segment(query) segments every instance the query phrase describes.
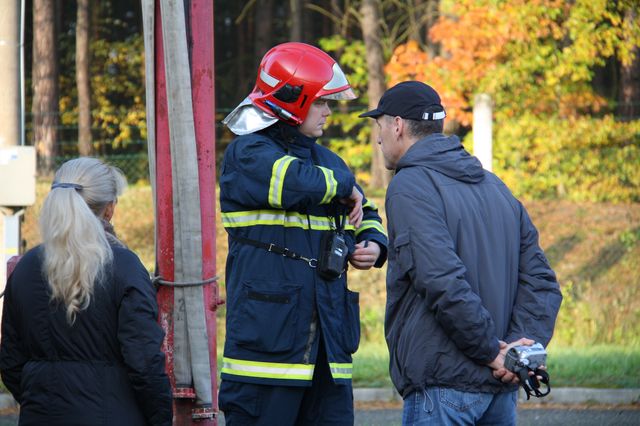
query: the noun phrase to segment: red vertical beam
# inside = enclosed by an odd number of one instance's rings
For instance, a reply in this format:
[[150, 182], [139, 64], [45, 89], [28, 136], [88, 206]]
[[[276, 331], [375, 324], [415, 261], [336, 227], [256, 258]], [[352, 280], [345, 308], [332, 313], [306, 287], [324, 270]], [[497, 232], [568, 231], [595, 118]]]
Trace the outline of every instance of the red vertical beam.
[[[213, 3], [209, 0], [191, 0], [189, 13], [191, 26], [190, 35], [192, 96], [198, 159], [202, 232], [203, 280], [215, 276], [215, 148], [213, 64]], [[159, 2], [155, 4], [155, 56], [156, 126], [157, 230], [157, 252], [158, 274], [165, 280], [174, 281], [174, 239], [171, 159], [170, 140], [166, 93], [166, 73], [164, 62], [161, 19]], [[160, 313], [160, 322], [166, 334], [163, 349], [167, 355], [166, 364], [172, 387], [175, 391], [175, 380], [173, 362], [173, 344], [174, 340], [173, 319], [174, 300], [173, 287], [161, 286], [158, 292], [158, 301]], [[216, 284], [205, 285], [203, 291], [207, 328], [209, 339], [209, 353], [212, 382], [213, 408], [217, 413], [216, 313], [218, 289]], [[174, 399], [174, 425], [192, 425], [213, 426], [217, 425], [216, 419], [193, 421], [192, 410], [196, 408], [194, 399]]]
[[[162, 22], [159, 2], [155, 2], [154, 21], [155, 98], [156, 152], [156, 206], [157, 218], [156, 252], [157, 272], [160, 277], [167, 281], [174, 281], [174, 236], [171, 157], [166, 84], [166, 75], [164, 61]], [[159, 286], [157, 297], [159, 308], [159, 321], [165, 333], [165, 337], [162, 348], [166, 355], [166, 368], [171, 382], [172, 390], [175, 390], [175, 380], [173, 364], [174, 331], [173, 322], [173, 315], [174, 299], [173, 288], [166, 286]], [[174, 419], [173, 424], [184, 424], [183, 420], [178, 423], [179, 414], [174, 400]]]
[[[213, 21], [214, 15], [213, 2], [209, 0], [192, 0], [190, 4], [191, 44], [191, 72], [193, 108], [198, 159], [201, 215], [203, 271], [201, 277], [205, 280], [214, 276], [216, 272], [215, 184], [216, 180], [215, 161], [215, 126], [214, 87], [214, 32]], [[217, 283], [204, 286], [204, 298], [211, 372], [213, 407], [217, 413], [217, 382], [216, 313], [218, 298], [218, 290]], [[213, 420], [207, 424], [216, 425], [217, 421]]]

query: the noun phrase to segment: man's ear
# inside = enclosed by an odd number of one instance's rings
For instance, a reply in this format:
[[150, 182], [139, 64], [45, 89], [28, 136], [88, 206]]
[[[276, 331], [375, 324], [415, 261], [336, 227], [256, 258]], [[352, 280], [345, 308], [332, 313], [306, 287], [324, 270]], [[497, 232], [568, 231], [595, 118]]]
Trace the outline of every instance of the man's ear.
[[395, 117], [394, 118], [394, 134], [397, 138], [398, 137], [402, 136], [404, 132], [404, 121], [401, 117], [397, 116]]

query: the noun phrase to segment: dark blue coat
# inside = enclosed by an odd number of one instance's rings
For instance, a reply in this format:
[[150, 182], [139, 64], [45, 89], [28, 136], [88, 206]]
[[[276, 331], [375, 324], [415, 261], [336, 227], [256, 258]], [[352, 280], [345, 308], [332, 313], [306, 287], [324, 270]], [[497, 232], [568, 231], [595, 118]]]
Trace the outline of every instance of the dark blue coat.
[[525, 336], [546, 345], [551, 338], [557, 313], [562, 299], [556, 278], [538, 243], [538, 233], [523, 206], [494, 174], [484, 170], [478, 160], [465, 151], [457, 138], [435, 133], [415, 143], [398, 162], [396, 174], [389, 186], [386, 199], [390, 244], [387, 282], [386, 337], [390, 352], [390, 369], [393, 382], [402, 396], [426, 386], [444, 386], [472, 392], [498, 392], [514, 389], [494, 379], [488, 364], [498, 355], [500, 340], [511, 342]]
[[96, 286], [89, 307], [79, 313], [73, 326], [68, 325], [65, 315], [65, 308], [50, 301], [50, 291], [42, 271], [41, 247], [36, 247], [25, 254], [8, 280], [4, 299], [0, 353], [0, 371], [4, 383], [20, 405], [20, 425], [170, 425], [172, 420], [171, 388], [165, 370], [164, 354], [159, 350], [164, 334], [156, 322], [157, 308], [154, 290], [147, 272], [134, 253], [124, 248], [113, 247], [114, 258], [112, 267], [104, 283]]
[[[352, 173], [338, 156], [290, 126], [277, 124], [261, 132], [236, 138], [226, 150], [220, 180], [220, 198], [223, 223], [229, 235], [229, 250], [226, 267], [227, 319], [222, 375], [222, 379], [253, 383], [302, 386], [311, 384], [318, 348], [320, 329], [324, 340], [332, 376], [336, 382], [350, 382], [352, 375], [352, 354], [359, 346], [359, 294], [348, 290], [346, 273], [336, 280], [325, 281], [304, 261], [296, 260], [238, 241], [237, 236], [285, 248], [309, 258], [319, 258], [321, 236], [335, 226], [336, 200], [350, 196], [355, 182]], [[359, 229], [347, 227], [346, 238], [351, 251], [356, 242], [364, 240], [376, 241], [383, 249], [376, 266], [381, 266], [386, 259], [386, 235], [374, 205], [365, 200], [364, 220]]]

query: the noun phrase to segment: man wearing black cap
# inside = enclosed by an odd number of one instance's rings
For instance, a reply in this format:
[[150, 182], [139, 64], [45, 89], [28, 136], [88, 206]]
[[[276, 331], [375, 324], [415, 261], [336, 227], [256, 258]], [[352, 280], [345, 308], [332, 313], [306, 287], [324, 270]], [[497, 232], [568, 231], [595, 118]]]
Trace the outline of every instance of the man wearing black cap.
[[374, 118], [379, 128], [379, 143], [388, 169], [396, 171], [386, 193], [389, 240], [385, 329], [390, 355], [391, 378], [404, 400], [403, 424], [515, 424], [518, 377], [504, 368], [504, 356], [510, 347], [541, 342], [545, 347], [551, 339], [556, 317], [562, 298], [556, 278], [538, 243], [538, 234], [524, 207], [495, 175], [483, 169], [479, 161], [465, 150], [457, 137], [442, 134], [446, 114], [436, 91], [425, 83], [408, 81], [394, 86], [383, 95], [376, 109], [360, 115]]

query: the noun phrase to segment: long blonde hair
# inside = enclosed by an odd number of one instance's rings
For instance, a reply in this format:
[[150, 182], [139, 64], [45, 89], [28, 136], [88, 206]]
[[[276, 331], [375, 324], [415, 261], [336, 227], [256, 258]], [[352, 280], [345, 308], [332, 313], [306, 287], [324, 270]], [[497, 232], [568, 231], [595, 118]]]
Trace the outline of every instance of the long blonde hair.
[[44, 271], [52, 293], [52, 299], [64, 303], [67, 320], [71, 325], [75, 322], [76, 314], [89, 306], [95, 284], [103, 280], [106, 266], [112, 262], [113, 254], [102, 221], [102, 216], [109, 204], [115, 202], [126, 186], [125, 177], [119, 169], [108, 165], [97, 159], [84, 157], [68, 161], [59, 168], [55, 175], [52, 189], [44, 201], [39, 221], [44, 251]]

